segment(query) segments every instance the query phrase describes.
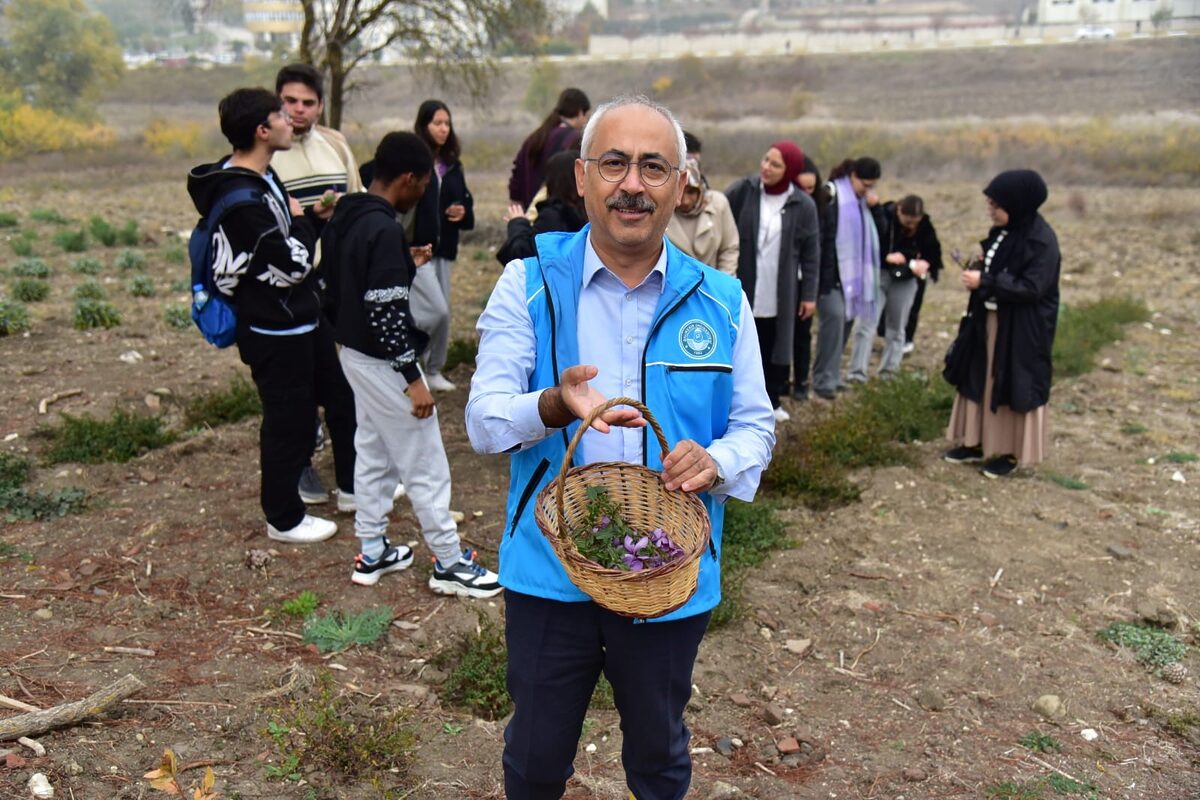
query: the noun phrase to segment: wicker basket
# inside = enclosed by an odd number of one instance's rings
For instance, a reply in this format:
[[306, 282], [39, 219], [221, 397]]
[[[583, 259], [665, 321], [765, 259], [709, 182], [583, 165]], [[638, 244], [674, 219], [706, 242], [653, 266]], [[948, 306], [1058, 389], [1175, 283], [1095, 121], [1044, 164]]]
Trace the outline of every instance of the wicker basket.
[[[656, 618], [682, 607], [696, 591], [700, 556], [708, 548], [712, 526], [706, 509], [696, 496], [679, 490], [667, 491], [659, 474], [642, 465], [623, 462], [598, 462], [579, 467], [569, 468], [582, 435], [597, 417], [614, 406], [629, 405], [641, 411], [656, 435], [664, 460], [669, 450], [664, 434], [649, 409], [634, 398], [617, 397], [597, 407], [582, 421], [569, 445], [558, 477], [545, 486], [536, 499], [535, 519], [540, 530], [547, 537], [572, 582], [599, 605], [622, 616], [637, 618]], [[587, 488], [604, 486], [610, 499], [621, 508], [622, 517], [632, 530], [646, 533], [661, 527], [682, 550], [684, 555], [660, 567], [635, 572], [603, 567], [581, 556], [571, 533], [583, 525], [588, 511]]]

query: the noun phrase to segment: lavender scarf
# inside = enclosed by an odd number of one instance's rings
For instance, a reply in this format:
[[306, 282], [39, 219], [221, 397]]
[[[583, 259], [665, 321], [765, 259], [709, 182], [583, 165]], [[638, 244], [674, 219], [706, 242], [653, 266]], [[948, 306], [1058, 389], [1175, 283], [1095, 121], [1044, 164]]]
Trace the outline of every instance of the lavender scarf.
[[874, 321], [878, 281], [877, 276], [880, 264], [878, 234], [866, 200], [856, 197], [848, 176], [834, 180], [838, 208], [838, 221], [836, 235], [836, 250], [840, 280], [845, 301], [845, 320], [849, 321], [861, 318]]

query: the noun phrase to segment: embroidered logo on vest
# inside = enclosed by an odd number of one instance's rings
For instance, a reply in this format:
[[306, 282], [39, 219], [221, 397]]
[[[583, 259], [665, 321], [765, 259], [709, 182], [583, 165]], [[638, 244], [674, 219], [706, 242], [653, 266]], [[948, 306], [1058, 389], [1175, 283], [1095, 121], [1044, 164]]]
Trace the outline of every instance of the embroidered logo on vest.
[[716, 347], [716, 334], [712, 327], [700, 320], [695, 319], [687, 322], [680, 328], [679, 337], [680, 347], [687, 356], [694, 359], [704, 359], [713, 353]]

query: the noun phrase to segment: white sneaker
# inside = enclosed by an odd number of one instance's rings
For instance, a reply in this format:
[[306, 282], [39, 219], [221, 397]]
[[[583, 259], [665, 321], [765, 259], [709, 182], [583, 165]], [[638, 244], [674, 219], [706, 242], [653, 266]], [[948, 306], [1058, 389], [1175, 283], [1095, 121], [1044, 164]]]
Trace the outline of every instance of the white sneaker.
[[268, 522], [267, 529], [267, 536], [273, 540], [300, 544], [320, 542], [332, 537], [337, 531], [337, 524], [333, 521], [309, 515], [305, 515], [298, 525], [290, 529], [281, 531]]
[[906, 342], [902, 350], [903, 354], [909, 354], [915, 351], [915, 342]]
[[439, 373], [434, 373], [425, 376], [425, 381], [428, 388], [432, 391], [453, 391], [458, 387]]
[[[337, 493], [337, 511], [344, 513], [354, 513], [357, 509], [355, 494], [343, 492], [340, 489]], [[400, 499], [406, 495], [406, 489], [402, 483], [398, 483], [393, 494], [393, 501]]]
[[781, 407], [773, 409], [774, 420], [778, 423], [782, 423], [787, 421], [790, 419], [790, 415], [786, 410]]

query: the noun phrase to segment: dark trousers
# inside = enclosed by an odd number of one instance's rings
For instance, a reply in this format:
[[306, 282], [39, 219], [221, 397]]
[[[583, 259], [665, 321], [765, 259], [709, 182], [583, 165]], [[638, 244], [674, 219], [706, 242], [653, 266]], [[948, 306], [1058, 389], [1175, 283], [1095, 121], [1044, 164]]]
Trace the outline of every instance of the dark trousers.
[[507, 685], [516, 709], [505, 731], [504, 769], [507, 800], [558, 800], [566, 790], [589, 702], [602, 670], [612, 685], [623, 736], [622, 759], [628, 787], [637, 800], [679, 800], [685, 796], [691, 781], [690, 734], [682, 716], [690, 695], [694, 661], [709, 620], [709, 613], [670, 622], [636, 623], [589, 602], [566, 603], [505, 591], [508, 658]]
[[793, 346], [793, 394], [800, 396], [807, 397], [809, 388], [809, 374], [811, 365], [813, 316], [806, 319], [797, 319], [794, 327]]
[[297, 489], [300, 474], [311, 458], [314, 446], [313, 425], [318, 406], [323, 407], [332, 442], [338, 488], [352, 494], [354, 486], [354, 437], [356, 426], [353, 393], [340, 367], [330, 325], [322, 325], [307, 334], [276, 336], [257, 333], [239, 323], [237, 342], [241, 360], [249, 367], [263, 406], [263, 416], [260, 430], [261, 506], [268, 522], [280, 530], [290, 529], [302, 521], [306, 511]]
[[919, 319], [919, 314], [922, 304], [923, 299], [927, 286], [928, 280], [922, 280], [918, 282], [916, 293], [909, 314], [905, 329], [905, 340], [907, 344], [913, 342]]
[[761, 318], [755, 317], [755, 321], [764, 373], [766, 388], [773, 408], [779, 408], [781, 395], [786, 393], [789, 376], [790, 365], [772, 363], [771, 356], [775, 347], [777, 326], [775, 318]]

